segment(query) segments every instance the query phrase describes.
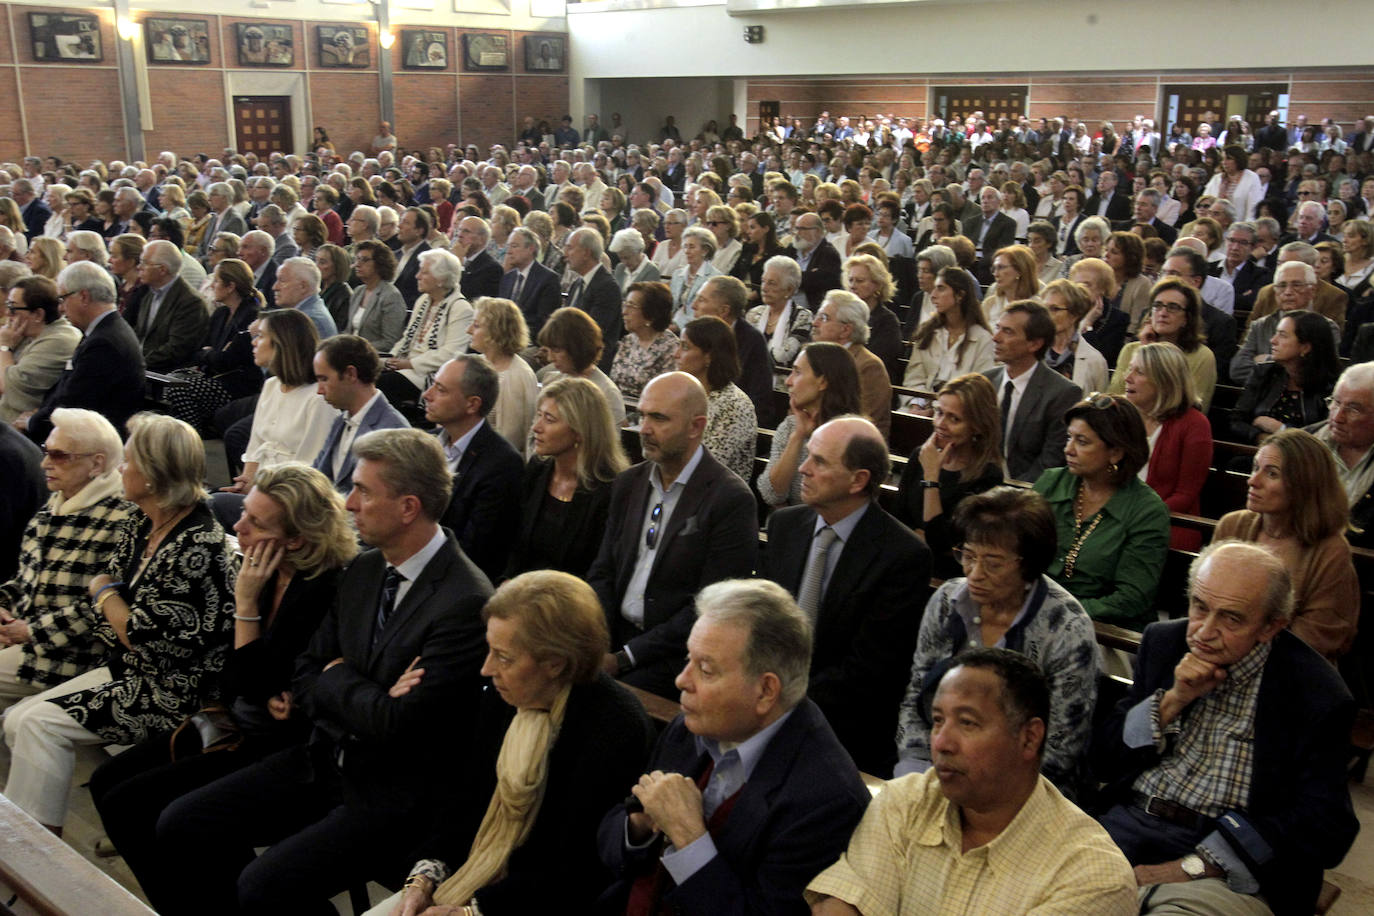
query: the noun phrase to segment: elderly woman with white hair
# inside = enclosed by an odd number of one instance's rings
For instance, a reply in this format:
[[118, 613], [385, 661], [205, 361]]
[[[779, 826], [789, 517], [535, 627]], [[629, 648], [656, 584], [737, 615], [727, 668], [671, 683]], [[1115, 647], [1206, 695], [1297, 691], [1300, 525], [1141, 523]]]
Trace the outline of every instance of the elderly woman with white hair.
[[120, 469], [124, 497], [135, 504], [140, 512], [120, 527], [103, 572], [86, 582], [86, 593], [67, 614], [61, 646], [87, 636], [100, 645], [99, 665], [15, 705], [4, 717], [4, 732], [13, 757], [4, 796], [58, 834], [66, 815], [76, 745], [137, 744], [155, 732], [173, 729], [205, 704], [226, 657], [234, 614], [234, 565], [226, 540], [204, 497], [205, 455], [200, 436], [187, 424], [170, 417], [140, 413], [129, 422], [130, 433]]
[[717, 205], [708, 208], [705, 219], [705, 226], [712, 232], [718, 247], [712, 258], [713, 265], [723, 273], [730, 274], [740, 256], [743, 246], [739, 239], [739, 222], [738, 215], [732, 206]]
[[711, 262], [717, 248], [715, 236], [704, 227], [693, 226], [682, 233], [682, 249], [686, 262], [672, 274], [670, 288], [674, 304], [672, 326], [679, 330], [694, 318], [692, 304], [708, 278], [722, 274]]
[[620, 229], [612, 238], [608, 250], [612, 254], [616, 255], [619, 261], [614, 270], [613, 276], [621, 291], [622, 300], [633, 284], [641, 282], [660, 282], [661, 275], [657, 267], [646, 254], [646, 244], [642, 233], [636, 228]]
[[102, 267], [108, 266], [108, 251], [103, 238], [97, 232], [78, 229], [69, 233], [66, 238], [65, 257], [67, 265], [81, 261], [91, 261]]
[[109, 421], [94, 411], [59, 407], [52, 415], [53, 430], [46, 439], [43, 466], [51, 497], [27, 525], [20, 550], [18, 571], [0, 587], [0, 663], [0, 704], [6, 704], [62, 683], [102, 663], [104, 649], [82, 622], [88, 582], [107, 568], [122, 526], [135, 515], [133, 504], [125, 500], [119, 470], [125, 449], [118, 433]]
[[662, 277], [670, 277], [687, 262], [683, 246], [684, 237], [689, 218], [686, 210], [675, 208], [664, 214], [662, 221], [665, 237], [655, 248], [652, 258]]
[[760, 331], [768, 341], [769, 351], [776, 365], [782, 367], [790, 367], [803, 347], [812, 339], [813, 314], [810, 309], [798, 305], [794, 298], [801, 285], [802, 271], [796, 259], [783, 255], [776, 255], [766, 261], [763, 268], [760, 292], [763, 303], [750, 309], [746, 314], [746, 321]]
[[1060, 276], [1066, 279], [1072, 279], [1070, 275], [1073, 266], [1081, 260], [1088, 259], [1101, 259], [1105, 251], [1105, 246], [1112, 230], [1107, 220], [1098, 216], [1089, 216], [1081, 220], [1074, 232], [1074, 238], [1078, 251], [1063, 258], [1060, 270]]
[[[413, 411], [429, 378], [444, 363], [467, 350], [471, 340], [469, 329], [475, 313], [473, 307], [463, 295], [460, 286], [462, 262], [449, 251], [432, 249], [418, 254], [420, 265], [416, 279], [421, 295], [416, 301], [408, 323], [396, 344], [392, 355], [383, 360], [384, 370], [378, 380], [378, 387], [392, 404], [404, 413], [408, 404]], [[407, 418], [414, 420], [423, 415], [423, 407], [419, 406], [419, 413]]]

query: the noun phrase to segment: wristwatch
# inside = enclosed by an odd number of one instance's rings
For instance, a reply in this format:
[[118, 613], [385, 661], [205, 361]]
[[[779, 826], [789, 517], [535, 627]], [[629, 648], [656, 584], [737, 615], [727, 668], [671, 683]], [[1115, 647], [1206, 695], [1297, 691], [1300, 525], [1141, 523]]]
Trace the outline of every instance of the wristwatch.
[[617, 675], [622, 675], [631, 670], [634, 666], [630, 653], [623, 648], [613, 654], [618, 664]]
[[933, 481], [931, 480], [923, 480], [919, 482], [922, 489], [937, 489], [941, 486], [938, 480]]
[[12, 348], [7, 345], [0, 344], [0, 352], [11, 352]]
[[1186, 875], [1192, 880], [1196, 880], [1205, 876], [1207, 871], [1207, 865], [1200, 855], [1194, 853], [1184, 856], [1180, 861], [1180, 866]]

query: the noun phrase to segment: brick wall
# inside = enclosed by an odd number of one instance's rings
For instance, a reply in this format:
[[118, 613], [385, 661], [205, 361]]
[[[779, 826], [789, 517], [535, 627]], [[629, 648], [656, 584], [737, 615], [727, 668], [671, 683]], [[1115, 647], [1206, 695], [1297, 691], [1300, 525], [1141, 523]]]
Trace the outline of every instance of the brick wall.
[[[310, 127], [324, 125], [340, 152], [367, 148], [380, 120], [378, 54], [392, 54], [395, 129], [404, 149], [474, 142], [481, 148], [514, 140], [525, 114], [554, 123], [569, 109], [569, 82], [566, 74], [529, 74], [524, 68], [523, 43], [523, 31], [406, 25], [396, 29], [398, 40], [389, 53], [378, 46], [376, 23], [288, 19], [256, 19], [188, 12], [136, 11], [131, 15], [140, 26], [147, 17], [207, 19], [210, 59], [206, 64], [147, 63], [154, 129], [143, 132], [148, 157], [166, 148], [188, 156], [201, 151], [215, 154], [233, 142], [233, 126], [227, 119], [225, 100], [226, 73], [235, 71], [304, 73], [308, 87]], [[0, 133], [0, 159], [15, 160], [30, 153], [80, 161], [127, 157], [112, 10], [4, 5], [0, 9], [0, 118], [8, 127]], [[100, 21], [103, 62], [91, 64], [39, 63], [33, 59], [28, 13], [59, 12], [94, 14]], [[291, 26], [295, 59], [290, 67], [240, 67], [235, 26], [242, 22]], [[368, 28], [368, 67], [356, 69], [322, 68], [316, 26], [344, 24]], [[512, 61], [506, 73], [462, 73], [462, 35], [470, 30], [506, 34]], [[448, 36], [449, 62], [445, 70], [405, 70], [400, 29], [442, 31]]]

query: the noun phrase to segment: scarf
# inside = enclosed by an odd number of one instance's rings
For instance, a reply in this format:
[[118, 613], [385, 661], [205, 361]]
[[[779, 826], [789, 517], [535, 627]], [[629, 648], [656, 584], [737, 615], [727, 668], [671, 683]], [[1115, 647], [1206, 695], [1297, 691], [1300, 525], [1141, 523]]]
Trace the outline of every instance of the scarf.
[[[439, 349], [440, 332], [445, 326], [447, 312], [455, 300], [461, 297], [461, 291], [455, 288], [444, 298], [435, 303], [427, 293], [423, 297], [423, 308], [418, 302], [396, 352], [402, 354], [412, 353], [412, 349], [431, 351]], [[416, 348], [416, 341], [425, 330], [423, 342]], [[428, 329], [424, 327], [426, 321], [430, 322]]]
[[64, 500], [60, 492], [54, 492], [49, 499], [48, 507], [52, 516], [60, 516], [80, 512], [110, 496], [121, 496], [123, 492], [122, 478], [118, 470], [114, 469], [94, 478], [76, 494], [69, 499]]
[[467, 904], [477, 891], [503, 876], [510, 854], [527, 839], [539, 812], [547, 780], [548, 759], [562, 724], [570, 689], [564, 686], [549, 710], [521, 709], [507, 729], [497, 761], [497, 785], [464, 865], [435, 891], [433, 898], [438, 905], [459, 906]]

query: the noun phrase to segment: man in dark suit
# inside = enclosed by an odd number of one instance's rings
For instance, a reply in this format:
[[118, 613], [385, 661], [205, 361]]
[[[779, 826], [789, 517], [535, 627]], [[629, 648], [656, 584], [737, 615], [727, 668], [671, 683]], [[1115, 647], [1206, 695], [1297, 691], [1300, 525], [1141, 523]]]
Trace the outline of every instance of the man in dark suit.
[[1295, 241], [1302, 241], [1314, 246], [1324, 241], [1336, 241], [1333, 237], [1323, 230], [1326, 220], [1326, 211], [1322, 204], [1315, 200], [1309, 199], [1299, 204], [1294, 221], [1295, 231], [1286, 235], [1281, 239], [1281, 243], [1285, 244]]
[[1156, 216], [1161, 199], [1161, 195], [1156, 189], [1146, 188], [1137, 195], [1134, 202], [1133, 216], [1135, 223], [1140, 224], [1150, 225], [1167, 245], [1172, 246], [1178, 236], [1178, 230], [1157, 219]]
[[271, 235], [260, 230], [252, 230], [245, 234], [240, 243], [239, 256], [254, 272], [254, 287], [263, 294], [266, 308], [275, 308], [275, 284], [277, 268], [271, 259], [274, 245]]
[[802, 505], [780, 509], [771, 514], [760, 575], [787, 588], [814, 623], [815, 636], [809, 694], [832, 724], [840, 740], [864, 773], [889, 776], [897, 753], [894, 742], [898, 710], [909, 680], [911, 659], [925, 601], [932, 553], [912, 532], [877, 505], [876, 498], [891, 466], [883, 435], [867, 419], [846, 416], [818, 427], [809, 439], [807, 460], [800, 465]]
[[522, 165], [515, 174], [512, 180], [512, 190], [514, 195], [524, 197], [529, 203], [531, 210], [547, 210], [544, 194], [537, 188], [538, 173], [532, 165]]
[[84, 335], [62, 374], [37, 411], [15, 419], [15, 427], [25, 431], [32, 441], [42, 444], [52, 429], [51, 414], [58, 407], [86, 408], [102, 414], [123, 433], [125, 421], [143, 407], [144, 375], [145, 369], [141, 345], [134, 332], [116, 310], [116, 291], [110, 273], [93, 262], [77, 262], [65, 268], [57, 279], [58, 301], [65, 315]]
[[19, 178], [10, 185], [10, 195], [19, 207], [24, 224], [25, 235], [30, 242], [36, 237], [42, 235], [47, 221], [52, 215], [51, 210], [41, 198], [36, 195], [32, 182], [26, 178]]
[[1002, 419], [1003, 451], [1008, 477], [1033, 484], [1044, 469], [1065, 465], [1064, 447], [1067, 437], [1063, 414], [1083, 396], [1078, 386], [1043, 364], [1043, 357], [1054, 337], [1053, 321], [1044, 306], [1034, 304], [1013, 304], [999, 317], [994, 334], [994, 358], [1001, 365], [984, 373], [997, 389]]
[[618, 805], [604, 817], [597, 837], [602, 860], [615, 874], [618, 882], [602, 897], [603, 912], [731, 916], [804, 911], [801, 894], [809, 879], [836, 859], [870, 800], [859, 774], [814, 702], [807, 698], [807, 667], [812, 654], [811, 627], [784, 589], [769, 581], [719, 582], [702, 590], [688, 641], [689, 662], [678, 678], [684, 712], [664, 731], [639, 782], [631, 788], [634, 804]]
[[623, 332], [622, 299], [619, 286], [609, 271], [602, 265], [603, 241], [598, 231], [589, 227], [573, 230], [565, 242], [564, 253], [567, 265], [577, 276], [568, 291], [566, 306], [580, 309], [590, 315], [601, 329], [603, 342], [602, 356], [598, 364], [602, 371], [609, 373], [620, 338]]
[[973, 242], [979, 256], [973, 271], [981, 283], [986, 287], [992, 280], [991, 265], [996, 252], [1002, 248], [1015, 244], [1016, 222], [1001, 212], [1001, 193], [993, 186], [984, 186], [979, 195], [979, 213], [962, 224], [962, 234]]
[[381, 371], [381, 362], [371, 343], [357, 335], [336, 335], [324, 340], [315, 354], [313, 364], [320, 395], [341, 413], [333, 423], [323, 446], [312, 465], [331, 479], [337, 489], [346, 495], [352, 488], [352, 476], [356, 461], [351, 444], [358, 438], [378, 429], [405, 428], [411, 426], [377, 389], [376, 380]]
[[759, 427], [772, 428], [775, 424], [773, 405], [773, 360], [766, 340], [758, 329], [746, 321], [744, 317], [748, 302], [748, 292], [743, 282], [731, 276], [716, 276], [706, 280], [693, 303], [694, 317], [715, 316], [726, 322], [734, 330], [740, 367], [739, 387], [749, 396], [755, 407]]
[[[1093, 744], [1093, 771], [1109, 782], [1102, 798], [1112, 806], [1099, 819], [1135, 868], [1141, 888], [1155, 886], [1147, 899], [1154, 907], [1178, 906], [1168, 912], [1272, 912], [1283, 915], [1313, 912], [1325, 869], [1339, 864], [1360, 828], [1351, 806], [1345, 769], [1355, 702], [1335, 668], [1287, 628], [1294, 608], [1289, 575], [1281, 561], [1260, 546], [1232, 541], [1209, 546], [1193, 564], [1188, 619], [1150, 625], [1143, 634], [1131, 691], [1099, 730]], [[1267, 908], [1246, 897], [1260, 893]], [[1209, 900], [1200, 910], [1186, 903]]]
[[[492, 591], [490, 583], [436, 520], [447, 502], [450, 474], [435, 438], [413, 428], [372, 432], [355, 442], [354, 486], [346, 502], [362, 539], [370, 546], [342, 574], [331, 610], [296, 664], [292, 691], [268, 701], [284, 715], [298, 705], [314, 726], [308, 743], [289, 748], [178, 800], [161, 815], [171, 873], [185, 876], [183, 895], [211, 894], [218, 912], [313, 912], [359, 879], [405, 874], [410, 851], [407, 843], [379, 842], [379, 838], [426, 835], [439, 797], [452, 790], [452, 763], [475, 724], [485, 646], [480, 610]], [[261, 857], [252, 857], [256, 846], [270, 847]]]
[[1243, 221], [1234, 223], [1227, 229], [1225, 237], [1226, 257], [1211, 268], [1210, 274], [1232, 285], [1234, 292], [1234, 309], [1249, 312], [1254, 306], [1261, 289], [1272, 282], [1273, 272], [1260, 265], [1251, 257], [1256, 239], [1256, 233], [1253, 223]]
[[155, 241], [147, 244], [138, 261], [139, 279], [147, 288], [143, 296], [134, 302], [126, 312], [126, 319], [133, 327], [140, 341], [146, 367], [154, 371], [165, 372], [187, 365], [204, 341], [209, 323], [209, 315], [204, 301], [180, 276], [181, 262], [180, 253], [171, 242]]
[[471, 216], [462, 219], [458, 224], [457, 237], [451, 251], [463, 260], [463, 270], [459, 285], [463, 295], [470, 302], [475, 302], [479, 297], [497, 296], [502, 272], [501, 265], [485, 250], [490, 238], [490, 230], [487, 222], [479, 217]]
[[1117, 191], [1118, 176], [1111, 168], [1104, 167], [1097, 180], [1096, 191], [1089, 199], [1086, 206], [1087, 215], [1100, 215], [1111, 223], [1129, 220], [1132, 214], [1131, 204], [1127, 196]]
[[438, 438], [455, 479], [451, 499], [440, 521], [453, 532], [464, 552], [495, 582], [503, 571], [519, 529], [523, 460], [511, 445], [484, 420], [495, 404], [499, 390], [499, 377], [485, 358], [475, 354], [457, 356], [439, 368], [430, 387], [421, 396], [427, 420], [439, 427]]
[[806, 213], [796, 218], [794, 243], [796, 259], [803, 270], [799, 291], [806, 299], [807, 307], [814, 311], [830, 290], [842, 288], [841, 271], [841, 260], [838, 250], [824, 238], [824, 226], [819, 216], [813, 213]]
[[0, 424], [0, 497], [0, 565], [0, 576], [7, 581], [15, 575], [24, 532], [33, 516], [42, 505], [48, 492], [42, 463], [44, 459], [44, 453], [21, 433], [7, 425]]
[[532, 340], [537, 340], [539, 332], [548, 317], [561, 305], [561, 294], [558, 274], [538, 262], [539, 238], [529, 229], [520, 227], [512, 231], [508, 241], [505, 266], [506, 272], [502, 277], [498, 295], [515, 302], [523, 313]]
[[241, 236], [249, 230], [245, 222], [231, 207], [233, 200], [233, 190], [227, 182], [215, 182], [207, 187], [207, 194], [212, 214], [197, 253], [202, 263], [208, 266], [210, 253], [215, 237], [221, 232], [230, 232]]
[[400, 243], [400, 248], [396, 255], [397, 261], [396, 278], [394, 282], [408, 309], [412, 309], [420, 295], [417, 280], [420, 264], [420, 254], [431, 249], [426, 240], [434, 226], [427, 213], [418, 207], [410, 207], [405, 210], [398, 223], [396, 236]]
[[701, 444], [707, 417], [707, 394], [697, 379], [680, 371], [658, 376], [645, 387], [640, 397], [641, 441], [646, 460], [619, 475], [613, 483], [608, 523], [598, 556], [585, 578], [598, 594], [609, 621], [614, 652], [606, 657], [606, 671], [627, 682], [665, 696], [674, 696], [673, 681], [683, 662], [694, 597], [704, 585], [726, 578], [748, 577], [754, 573], [758, 539], [757, 509], [749, 486], [717, 461]]
[[675, 147], [667, 152], [667, 167], [662, 176], [663, 184], [676, 194], [682, 194], [685, 181], [685, 166], [680, 148]]

